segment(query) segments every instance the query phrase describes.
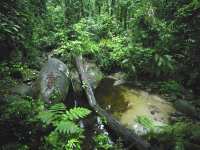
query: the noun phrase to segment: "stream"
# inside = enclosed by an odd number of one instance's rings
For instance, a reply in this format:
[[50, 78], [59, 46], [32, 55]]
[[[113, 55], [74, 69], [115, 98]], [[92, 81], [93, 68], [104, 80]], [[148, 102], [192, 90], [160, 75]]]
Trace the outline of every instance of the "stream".
[[105, 109], [109, 112], [115, 117], [124, 125], [131, 129], [137, 130], [138, 125], [136, 121], [137, 117], [140, 116], [144, 116], [149, 118], [155, 122], [160, 125], [168, 123], [170, 116], [171, 113], [175, 112], [175, 108], [173, 107], [171, 103], [168, 102], [160, 97], [156, 95], [149, 94], [149, 93], [144, 91], [135, 89], [135, 88], [130, 85], [126, 84], [115, 86], [115, 80], [110, 78], [106, 78], [102, 80], [95, 92], [95, 95], [98, 102], [101, 106], [101, 107]]
[[[156, 125], [160, 125], [167, 124], [170, 118], [170, 114], [176, 111], [172, 104], [164, 99], [157, 95], [154, 95], [142, 90], [136, 89], [133, 85], [129, 84], [125, 84], [117, 85], [115, 84], [116, 80], [112, 78], [106, 77], [98, 84], [98, 86], [94, 92], [97, 101], [101, 107], [111, 114], [117, 119], [125, 126], [129, 128], [135, 130], [136, 134], [141, 135], [146, 134], [147, 130], [139, 124], [136, 120], [138, 116], [144, 116], [149, 118], [154, 121]], [[103, 133], [111, 136], [111, 143], [116, 140], [116, 138], [111, 131], [104, 126], [102, 122], [98, 122], [100, 118], [93, 112], [87, 118], [80, 122], [80, 126], [86, 129], [84, 143], [81, 147], [85, 150], [93, 150], [95, 146], [94, 142], [92, 137], [99, 133]], [[78, 106], [85, 107], [89, 109], [86, 97], [85, 99], [84, 97], [81, 98], [75, 98], [73, 106]]]

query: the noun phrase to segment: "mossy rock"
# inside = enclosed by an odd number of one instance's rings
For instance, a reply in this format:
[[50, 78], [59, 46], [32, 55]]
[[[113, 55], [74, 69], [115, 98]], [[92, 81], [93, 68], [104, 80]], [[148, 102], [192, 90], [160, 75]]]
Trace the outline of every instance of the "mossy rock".
[[[54, 103], [64, 101], [68, 93], [70, 85], [69, 75], [69, 71], [67, 67], [64, 63], [59, 60], [55, 58], [50, 58], [47, 63], [45, 63], [40, 72], [38, 81], [36, 83], [34, 87], [35, 88], [34, 91], [39, 91], [39, 98], [40, 98], [46, 102], [49, 103]], [[59, 93], [59, 95], [57, 94], [54, 93]]]

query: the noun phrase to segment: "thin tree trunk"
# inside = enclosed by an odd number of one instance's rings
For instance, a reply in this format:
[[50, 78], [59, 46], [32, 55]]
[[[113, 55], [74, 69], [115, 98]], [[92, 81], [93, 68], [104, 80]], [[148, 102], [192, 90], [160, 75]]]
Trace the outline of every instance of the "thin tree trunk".
[[80, 11], [81, 15], [80, 13], [80, 18], [85, 17], [84, 8], [83, 0], [80, 0], [81, 6], [81, 13]]
[[127, 11], [127, 7], [124, 7], [124, 14], [123, 12], [124, 16], [123, 14], [124, 18], [123, 16], [124, 22], [124, 28], [126, 31], [127, 27], [127, 14], [128, 16]]
[[115, 8], [115, 3], [116, 1], [115, 0], [111, 0], [111, 16], [113, 16]]

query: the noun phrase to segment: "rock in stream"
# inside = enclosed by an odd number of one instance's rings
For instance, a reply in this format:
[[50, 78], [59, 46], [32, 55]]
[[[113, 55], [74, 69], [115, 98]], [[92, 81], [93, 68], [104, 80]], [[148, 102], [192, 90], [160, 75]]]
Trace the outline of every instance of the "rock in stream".
[[39, 97], [49, 103], [64, 101], [68, 93], [70, 85], [69, 75], [69, 71], [67, 67], [64, 63], [59, 60], [55, 58], [49, 58], [48, 62], [43, 66], [40, 72], [39, 78], [36, 84], [36, 90], [40, 91], [39, 92]]
[[[103, 78], [103, 73], [101, 71], [94, 62], [88, 61], [89, 60], [84, 60], [85, 71], [86, 71], [88, 78], [88, 80], [93, 89], [96, 89]], [[76, 94], [81, 94], [82, 92], [82, 86], [81, 82], [79, 78], [78, 71], [77, 73], [76, 69], [72, 69], [71, 71], [70, 69], [71, 78], [73, 89]]]

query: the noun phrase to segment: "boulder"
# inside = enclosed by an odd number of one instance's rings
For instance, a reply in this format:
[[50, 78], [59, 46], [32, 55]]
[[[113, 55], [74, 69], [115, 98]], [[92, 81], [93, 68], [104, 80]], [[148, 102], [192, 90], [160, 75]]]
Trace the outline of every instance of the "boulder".
[[103, 78], [103, 74], [94, 62], [90, 61], [84, 61], [85, 70], [88, 77], [88, 81], [93, 89], [96, 89], [100, 82]]
[[128, 81], [127, 78], [127, 74], [123, 72], [118, 72], [114, 73], [108, 76], [108, 78], [113, 79], [114, 79], [114, 83], [113, 84], [114, 86], [118, 86], [123, 85], [128, 83], [132, 83], [132, 81]]
[[72, 85], [73, 91], [76, 95], [81, 95], [83, 90], [82, 91], [82, 86], [81, 82], [79, 78], [78, 72], [74, 69], [71, 69], [70, 72], [70, 76]]
[[59, 60], [55, 58], [49, 58], [47, 63], [45, 63], [40, 72], [38, 81], [37, 82], [34, 91], [38, 91], [39, 97], [48, 103], [54, 103], [64, 101], [68, 93], [70, 84], [69, 75], [69, 71], [67, 67], [64, 63]]
[[17, 86], [12, 88], [11, 91], [11, 92], [13, 95], [26, 96], [33, 96], [33, 92], [32, 87], [25, 84], [21, 84], [17, 85]]
[[[85, 71], [86, 71], [88, 78], [88, 80], [92, 88], [95, 89], [97, 88], [100, 82], [103, 78], [103, 74], [100, 70], [95, 63], [90, 61], [84, 60]], [[70, 71], [73, 90], [76, 94], [81, 94], [82, 92], [82, 86], [81, 82], [79, 78], [78, 71], [77, 73], [76, 69], [71, 69]]]
[[185, 100], [179, 100], [175, 101], [174, 105], [177, 110], [191, 117], [199, 118], [199, 116], [196, 109], [192, 104]]
[[115, 80], [125, 80], [126, 78], [126, 73], [122, 72], [115, 72], [117, 73], [113, 73], [107, 77], [111, 78]]

